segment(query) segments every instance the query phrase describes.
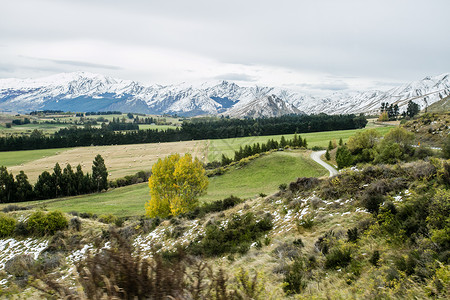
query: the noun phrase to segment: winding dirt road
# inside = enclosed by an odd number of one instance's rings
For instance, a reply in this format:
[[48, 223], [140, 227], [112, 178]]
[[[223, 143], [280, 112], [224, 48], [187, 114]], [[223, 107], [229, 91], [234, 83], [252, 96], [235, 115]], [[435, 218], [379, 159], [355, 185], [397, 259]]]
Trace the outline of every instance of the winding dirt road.
[[329, 171], [330, 175], [329, 175], [330, 177], [338, 174], [338, 171], [333, 167], [324, 161], [320, 158], [326, 151], [325, 150], [321, 151], [312, 151], [310, 157], [315, 161], [321, 165]]

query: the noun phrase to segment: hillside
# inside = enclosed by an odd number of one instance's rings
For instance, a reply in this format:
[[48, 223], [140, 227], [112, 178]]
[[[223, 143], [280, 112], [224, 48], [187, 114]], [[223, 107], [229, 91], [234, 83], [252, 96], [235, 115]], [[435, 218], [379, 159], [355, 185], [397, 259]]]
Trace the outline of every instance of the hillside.
[[[449, 178], [439, 176], [447, 167], [441, 162], [418, 162], [394, 166], [372, 166], [359, 170], [349, 170], [329, 179], [302, 178], [290, 184], [287, 189], [266, 197], [248, 199], [241, 203], [237, 200], [229, 201], [225, 210], [216, 205], [192, 215], [164, 220], [160, 223], [150, 219], [129, 219], [116, 230], [142, 252], [136, 259], [147, 257], [155, 247], [160, 255], [176, 264], [184, 261], [184, 254], [175, 250], [183, 247], [186, 253], [203, 253], [203, 263], [210, 265], [203, 275], [212, 278], [220, 270], [225, 273], [226, 290], [242, 294], [251, 293], [253, 299], [279, 299], [298, 294], [307, 299], [345, 298], [366, 299], [392, 298], [399, 299], [422, 298], [447, 298], [448, 292], [448, 239], [443, 230], [447, 230], [439, 220], [449, 208], [445, 201], [450, 195], [445, 187]], [[65, 278], [63, 282], [53, 283], [50, 278], [44, 279], [54, 289], [62, 284], [66, 289], [59, 289], [59, 296], [81, 292], [69, 287], [76, 274], [73, 264], [79, 265], [88, 249], [104, 249], [106, 257], [116, 257], [116, 263], [101, 265], [101, 258], [91, 259], [90, 263], [104, 269], [112, 268], [117, 276], [123, 272], [136, 272], [134, 276], [139, 277], [138, 270], [126, 270], [126, 265], [132, 263], [127, 256], [127, 248], [109, 248], [117, 242], [113, 229], [103, 222], [81, 215], [77, 218], [81, 223], [80, 231], [73, 226], [52, 238], [11, 238], [1, 242], [0, 264], [7, 264], [8, 273], [3, 273], [0, 283], [5, 292], [17, 292], [23, 288], [23, 275], [32, 272], [31, 265], [16, 263], [17, 268], [12, 272], [8, 259], [19, 253], [28, 253], [39, 259], [36, 265]], [[185, 260], [187, 268], [178, 269], [186, 283], [185, 292], [192, 293], [189, 283], [194, 281], [195, 260]], [[204, 281], [197, 292], [208, 298], [208, 286], [215, 282]], [[18, 211], [8, 213], [20, 220], [30, 215], [31, 211]], [[43, 294], [30, 287], [21, 291], [31, 297]], [[250, 281], [241, 286], [240, 271], [243, 267]], [[231, 245], [222, 237], [233, 233], [235, 244]], [[48, 292], [50, 287], [38, 281], [33, 284]], [[93, 286], [96, 280], [88, 282], [81, 280], [75, 285]], [[253, 279], [257, 286], [252, 290], [244, 289]], [[255, 226], [251, 235], [246, 235], [247, 226]], [[51, 261], [49, 254], [60, 259]], [[117, 277], [111, 282], [119, 282]]]
[[446, 112], [450, 111], [450, 96], [448, 96], [434, 103], [427, 107], [427, 112], [434, 113], [439, 113]]
[[414, 119], [406, 122], [402, 126], [415, 134], [415, 143], [418, 144], [418, 143], [430, 146], [437, 147], [442, 147], [444, 141], [447, 136], [450, 132], [450, 112], [444, 113], [425, 113]]

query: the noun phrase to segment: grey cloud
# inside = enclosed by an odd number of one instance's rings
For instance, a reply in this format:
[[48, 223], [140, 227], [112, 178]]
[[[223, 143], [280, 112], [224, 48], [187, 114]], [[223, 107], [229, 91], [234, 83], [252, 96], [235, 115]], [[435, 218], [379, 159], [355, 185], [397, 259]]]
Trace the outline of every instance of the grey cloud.
[[[417, 0], [388, 0], [368, 1], [352, 0], [330, 1], [308, 1], [288, 0], [276, 2], [267, 0], [240, 0], [218, 1], [196, 0], [151, 1], [137, 0], [124, 1], [114, 0], [51, 1], [47, 0], [4, 0], [2, 8], [9, 13], [0, 18], [0, 39], [9, 45], [18, 41], [37, 42], [59, 42], [64, 40], [101, 41], [112, 47], [103, 48], [103, 52], [114, 51], [114, 45], [158, 47], [192, 54], [226, 64], [240, 64], [254, 66], [273, 66], [300, 72], [330, 74], [340, 77], [377, 78], [399, 80], [412, 80], [449, 71], [450, 39], [446, 39], [450, 21], [447, 15], [450, 8], [450, 0], [423, 1]], [[59, 65], [114, 70], [121, 70], [115, 66], [68, 60], [52, 60], [48, 61]], [[340, 86], [322, 86], [331, 90]]]
[[253, 82], [257, 81], [256, 77], [248, 75], [249, 74], [239, 73], [229, 73], [225, 74], [222, 74], [214, 77], [214, 79], [224, 80], [237, 81]]
[[335, 82], [333, 83], [329, 83], [309, 84], [299, 84], [296, 86], [303, 88], [317, 90], [337, 91], [339, 91], [349, 89], [349, 85], [347, 83], [343, 82]]
[[54, 59], [40, 58], [34, 57], [20, 56], [20, 57], [41, 61], [45, 61], [52, 62], [58, 64], [71, 66], [80, 67], [95, 68], [113, 70], [120, 70], [124, 68], [112, 65], [108, 65], [92, 63], [88, 62], [71, 60], [62, 60]]

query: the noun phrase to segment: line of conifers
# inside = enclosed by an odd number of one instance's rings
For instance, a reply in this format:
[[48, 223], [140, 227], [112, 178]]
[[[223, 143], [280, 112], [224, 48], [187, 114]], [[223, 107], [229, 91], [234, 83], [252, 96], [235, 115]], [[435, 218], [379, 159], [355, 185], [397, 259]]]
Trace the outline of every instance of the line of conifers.
[[192, 119], [184, 121], [181, 128], [161, 130], [135, 130], [124, 132], [118, 132], [108, 128], [67, 128], [61, 129], [53, 135], [47, 137], [40, 130], [35, 130], [29, 135], [9, 136], [0, 138], [0, 151], [7, 151], [41, 149], [74, 147], [96, 145], [108, 145], [131, 144], [209, 139], [229, 138], [300, 133], [363, 128], [367, 123], [365, 116], [347, 115], [332, 115], [320, 114], [318, 115], [290, 115], [270, 118], [250, 119], [231, 119], [227, 118], [215, 119]]
[[0, 203], [9, 203], [29, 201], [44, 199], [50, 199], [67, 196], [71, 196], [99, 192], [108, 188], [108, 183], [107, 179], [108, 175], [104, 160], [101, 155], [97, 155], [93, 161], [92, 170], [92, 174], [88, 173], [85, 174], [82, 170], [81, 165], [77, 165], [75, 173], [69, 163], [63, 170], [57, 162], [51, 175], [48, 171], [42, 172], [34, 186], [29, 183], [27, 175], [22, 171], [14, 178], [13, 174], [8, 172], [5, 166], [0, 167]]

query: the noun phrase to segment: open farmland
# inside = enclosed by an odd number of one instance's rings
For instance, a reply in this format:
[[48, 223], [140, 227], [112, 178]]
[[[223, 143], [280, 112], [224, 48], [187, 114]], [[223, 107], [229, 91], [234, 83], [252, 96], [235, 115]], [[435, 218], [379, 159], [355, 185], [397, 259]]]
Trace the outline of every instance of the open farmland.
[[[292, 182], [298, 177], [319, 177], [327, 174], [328, 172], [309, 158], [310, 151], [297, 150], [291, 151], [275, 152], [251, 161], [245, 166], [235, 166], [223, 175], [210, 178], [210, 184], [206, 194], [200, 198], [200, 202], [209, 202], [226, 198], [232, 194], [241, 198], [255, 197], [261, 193], [271, 194], [277, 191], [279, 184]], [[74, 211], [83, 212], [89, 212], [97, 214], [113, 214], [121, 217], [128, 216], [143, 215], [145, 212], [144, 203], [149, 200], [149, 190], [147, 182], [109, 190], [107, 192], [48, 200], [25, 202], [18, 204], [22, 206], [32, 205], [36, 207], [44, 207], [49, 210], [57, 209], [66, 212]], [[0, 209], [7, 205], [3, 204]]]
[[[266, 143], [268, 139], [272, 139], [280, 141], [282, 135], [275, 135], [271, 136], [252, 136], [248, 137], [224, 139], [210, 140], [210, 145], [208, 153], [208, 161], [220, 160], [222, 153], [226, 155], [230, 158], [234, 158], [234, 151], [239, 150], [239, 146], [251, 145], [258, 143]], [[356, 130], [351, 130], [329, 131], [309, 133], [303, 133], [299, 134], [303, 139], [307, 138], [308, 148], [316, 146], [323, 147], [327, 147], [330, 140], [334, 140], [338, 141], [341, 137], [345, 143], [351, 135], [352, 136], [357, 132], [366, 129], [358, 129]], [[389, 131], [393, 126], [379, 126], [373, 128], [383, 135]], [[285, 139], [292, 139], [295, 134], [285, 134]]]
[[[109, 179], [114, 179], [130, 175], [142, 170], [150, 170], [152, 165], [160, 158], [175, 153], [190, 153], [204, 162], [206, 158], [207, 145], [207, 141], [187, 141], [185, 142], [157, 143], [124, 145], [102, 146], [81, 147], [70, 149], [59, 149], [52, 155], [44, 151], [39, 158], [13, 166], [8, 167], [8, 170], [14, 174], [18, 174], [21, 169], [28, 175], [30, 182], [35, 182], [40, 174], [44, 171], [51, 172], [57, 161], [63, 169], [67, 163], [71, 164], [74, 168], [80, 163], [84, 172], [91, 172], [91, 166], [94, 158], [98, 153], [104, 158], [109, 174]], [[41, 150], [34, 150], [30, 151], [25, 151], [3, 152], [1, 154], [5, 160], [12, 160], [12, 157], [21, 157], [22, 153], [27, 157], [34, 155], [35, 151], [43, 151]]]

